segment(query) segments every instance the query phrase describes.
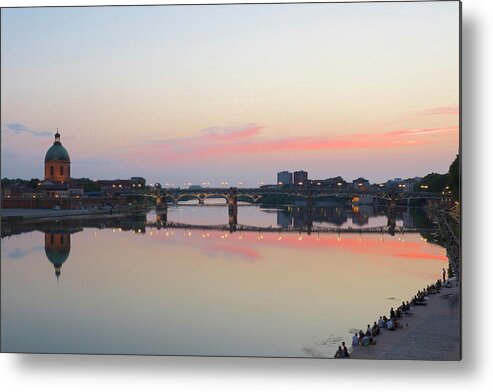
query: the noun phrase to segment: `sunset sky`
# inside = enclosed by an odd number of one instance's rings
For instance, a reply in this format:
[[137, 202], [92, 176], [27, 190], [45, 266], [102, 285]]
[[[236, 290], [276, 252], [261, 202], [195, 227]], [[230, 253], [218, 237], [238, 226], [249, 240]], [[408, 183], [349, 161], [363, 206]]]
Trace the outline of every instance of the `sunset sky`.
[[72, 162], [72, 176], [105, 179], [145, 176], [149, 183], [199, 184], [203, 182], [256, 185], [261, 181], [275, 184], [277, 171], [306, 169], [313, 180], [341, 175], [349, 181], [362, 176], [376, 183], [390, 178], [422, 176], [430, 172], [446, 172], [459, 149], [459, 2], [440, 2], [187, 6], [1, 9], [1, 177], [42, 178], [44, 156], [58, 127]]

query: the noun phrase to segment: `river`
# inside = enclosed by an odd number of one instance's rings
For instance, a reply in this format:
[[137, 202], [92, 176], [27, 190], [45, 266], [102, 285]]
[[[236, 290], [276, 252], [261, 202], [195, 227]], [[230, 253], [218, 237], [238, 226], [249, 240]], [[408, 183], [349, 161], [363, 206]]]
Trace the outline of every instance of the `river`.
[[[235, 232], [195, 229], [158, 229], [145, 224], [155, 222], [156, 214], [152, 212], [124, 223], [90, 225], [60, 221], [1, 238], [1, 342], [3, 351], [14, 352], [141, 354], [180, 355], [307, 357], [331, 357], [343, 339], [349, 345], [353, 329], [363, 329], [390, 309], [409, 299], [420, 289], [440, 278], [442, 268], [448, 266], [445, 249], [428, 241], [419, 233], [376, 234], [283, 232], [282, 228], [301, 226], [306, 223], [306, 211], [297, 205], [279, 209], [245, 205], [238, 207], [238, 224], [281, 228], [280, 232]], [[315, 207], [312, 218], [314, 227], [364, 228], [385, 226], [389, 220], [384, 211], [368, 206], [350, 207]], [[224, 224], [228, 222], [228, 208], [221, 205], [180, 205], [169, 207], [167, 218], [170, 222], [193, 224]], [[417, 211], [402, 210], [396, 216], [396, 227], [415, 227], [422, 219]]]

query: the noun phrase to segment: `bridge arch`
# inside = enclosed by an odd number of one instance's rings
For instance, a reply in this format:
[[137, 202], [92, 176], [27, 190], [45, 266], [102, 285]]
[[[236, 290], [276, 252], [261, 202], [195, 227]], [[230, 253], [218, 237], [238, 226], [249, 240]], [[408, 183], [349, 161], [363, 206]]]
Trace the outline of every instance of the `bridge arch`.
[[[188, 194], [183, 194], [179, 195], [174, 198], [174, 202], [178, 203], [181, 201], [187, 201], [191, 199], [193, 199], [197, 200], [198, 204], [201, 201], [199, 195], [190, 193], [186, 193]], [[187, 200], [182, 200], [185, 199]]]
[[[205, 194], [202, 200], [203, 200], [204, 204], [207, 204], [206, 201], [208, 199], [220, 198], [225, 200], [225, 204], [229, 203], [228, 202], [228, 195], [224, 194], [216, 193], [212, 194]], [[210, 202], [209, 204], [211, 204]]]
[[255, 203], [256, 202], [262, 197], [261, 195], [245, 194], [238, 194], [237, 197], [238, 201], [245, 201], [245, 199], [248, 199], [251, 203]]

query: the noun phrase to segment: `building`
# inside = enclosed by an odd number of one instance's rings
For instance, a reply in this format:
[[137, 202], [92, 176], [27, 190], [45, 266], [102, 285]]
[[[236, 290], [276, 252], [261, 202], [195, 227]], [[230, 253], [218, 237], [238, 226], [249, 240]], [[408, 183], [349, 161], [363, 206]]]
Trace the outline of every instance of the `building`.
[[306, 171], [300, 170], [299, 171], [295, 171], [293, 175], [294, 177], [294, 184], [298, 186], [303, 186], [307, 184], [308, 182], [308, 174]]
[[422, 179], [422, 177], [415, 177], [413, 178], [409, 178], [404, 180], [401, 178], [396, 178], [392, 180], [387, 181], [385, 185], [387, 189], [394, 189], [399, 192], [406, 193], [410, 193], [414, 191], [415, 189], [416, 184], [420, 182]]
[[131, 184], [135, 184], [135, 187], [141, 187], [141, 188], [146, 186], [146, 179], [142, 177], [131, 177], [130, 180], [133, 183]]
[[69, 154], [66, 148], [62, 145], [60, 135], [57, 128], [55, 136], [55, 140], [52, 146], [46, 151], [44, 162], [44, 181], [38, 184], [38, 188], [37, 191], [41, 192], [43, 198], [69, 198], [74, 196], [79, 197], [83, 196], [83, 188], [73, 185], [70, 178], [71, 170], [71, 163]]
[[53, 144], [46, 153], [44, 163], [45, 163], [44, 176], [45, 181], [66, 183], [70, 178], [70, 158], [68, 152], [62, 144], [60, 140], [60, 135], [57, 129], [55, 136], [55, 140]]
[[44, 247], [46, 256], [53, 265], [55, 270], [55, 275], [58, 281], [61, 274], [61, 267], [67, 260], [69, 256], [71, 248], [71, 235], [82, 230], [82, 228], [76, 228], [72, 229], [66, 228], [58, 228], [45, 231], [45, 247]]
[[370, 183], [367, 179], [360, 177], [352, 181], [353, 185], [353, 189], [354, 188], [361, 191], [365, 191], [370, 187]]
[[131, 177], [131, 179], [100, 180], [97, 180], [96, 183], [104, 194], [127, 193], [132, 193], [145, 190], [146, 179], [142, 177]]
[[289, 186], [293, 184], [293, 173], [292, 173], [288, 171], [282, 171], [277, 173], [277, 184], [280, 186]]
[[344, 189], [347, 187], [347, 182], [340, 176], [336, 176], [338, 177], [328, 178], [324, 180], [308, 180], [309, 183], [314, 187], [320, 186], [320, 187], [339, 190]]

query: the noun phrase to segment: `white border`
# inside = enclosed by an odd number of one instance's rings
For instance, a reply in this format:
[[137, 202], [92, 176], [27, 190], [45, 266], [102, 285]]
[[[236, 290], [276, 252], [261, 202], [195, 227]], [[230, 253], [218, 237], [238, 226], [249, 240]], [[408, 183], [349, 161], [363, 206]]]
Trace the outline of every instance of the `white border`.
[[[325, 360], [170, 357], [67, 356], [63, 355], [0, 355], [0, 386], [7, 391], [72, 390], [76, 391], [105, 390], [132, 391], [158, 388], [162, 390], [223, 391], [281, 390], [286, 391], [317, 391], [323, 388], [369, 391], [466, 391], [487, 390], [493, 378], [487, 371], [491, 368], [490, 353], [492, 329], [491, 282], [493, 261], [488, 248], [492, 206], [487, 195], [493, 195], [492, 188], [493, 179], [490, 174], [493, 127], [490, 113], [492, 109], [493, 27], [491, 20], [493, 5], [492, 0], [463, 0], [463, 258], [464, 262], [463, 313], [463, 361], [454, 363], [430, 362], [329, 361]], [[54, 0], [48, 1], [0, 0], [0, 6], [39, 5], [149, 4], [173, 3], [168, 1], [80, 1]], [[185, 1], [175, 3], [208, 3], [202, 0]], [[215, 0], [216, 3], [235, 2]]]

